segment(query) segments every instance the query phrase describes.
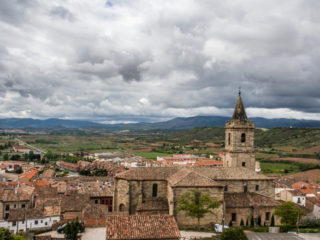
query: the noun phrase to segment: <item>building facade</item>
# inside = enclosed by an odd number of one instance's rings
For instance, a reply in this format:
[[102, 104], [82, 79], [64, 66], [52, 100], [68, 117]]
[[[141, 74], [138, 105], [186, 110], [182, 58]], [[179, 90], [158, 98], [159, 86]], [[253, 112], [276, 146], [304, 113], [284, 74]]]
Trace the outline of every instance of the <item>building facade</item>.
[[230, 221], [236, 226], [240, 225], [241, 219], [244, 221], [253, 218], [256, 223], [259, 222], [269, 224], [275, 208], [280, 203], [274, 200], [274, 187], [273, 180], [264, 175], [255, 172], [254, 133], [254, 124], [248, 120], [243, 106], [241, 97], [239, 92], [239, 96], [232, 119], [226, 123], [226, 142], [225, 146], [226, 156], [224, 160], [224, 166], [219, 168], [205, 167], [153, 167], [135, 168], [115, 175], [114, 211], [123, 212], [130, 215], [141, 214], [147, 215], [152, 214], [169, 214], [175, 216], [178, 224], [184, 226], [197, 224], [196, 219], [188, 217], [185, 212], [177, 210], [181, 196], [187, 192], [194, 190], [200, 191], [203, 194], [207, 194], [221, 203], [219, 207], [214, 210], [214, 214], [207, 214], [200, 222], [201, 225], [206, 225], [218, 223], [222, 223], [224, 218], [226, 224]]

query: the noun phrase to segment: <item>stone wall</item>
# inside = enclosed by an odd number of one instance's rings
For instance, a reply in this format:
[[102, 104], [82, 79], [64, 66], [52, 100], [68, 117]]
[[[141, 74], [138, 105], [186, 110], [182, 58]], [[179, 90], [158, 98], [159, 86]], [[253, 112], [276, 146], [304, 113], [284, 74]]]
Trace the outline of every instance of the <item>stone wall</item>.
[[129, 213], [129, 184], [127, 180], [120, 179], [116, 179], [115, 182], [114, 202], [114, 204], [113, 202], [114, 210], [114, 211], [118, 212], [119, 210], [120, 205], [123, 204], [125, 212]]
[[224, 160], [225, 165], [223, 166], [228, 167], [244, 167], [242, 164], [245, 163], [245, 167], [250, 169], [253, 170], [255, 170], [255, 153], [251, 152], [226, 152], [225, 161]]
[[[232, 224], [234, 226], [240, 226], [241, 220], [242, 219], [244, 223], [245, 227], [248, 219], [248, 223], [250, 227], [251, 218], [253, 215], [256, 226], [258, 219], [259, 215], [261, 218], [261, 226], [266, 225], [270, 225], [271, 223], [271, 219], [275, 209], [274, 207], [257, 207], [255, 208], [228, 208], [226, 209], [225, 218], [225, 225], [229, 225], [231, 220], [232, 220], [232, 213], [236, 214], [236, 221], [233, 221]], [[279, 218], [275, 216], [275, 223], [276, 225], [280, 224], [280, 220]], [[269, 220], [266, 220], [266, 213], [269, 212], [270, 216]]]
[[[274, 184], [271, 179], [267, 179], [269, 180], [214, 180], [224, 185], [228, 185], [228, 192], [244, 192], [244, 186], [247, 186], [247, 191], [256, 193], [273, 198], [274, 198]], [[256, 185], [259, 185], [259, 190], [256, 190]]]
[[[238, 151], [249, 152], [253, 150], [254, 148], [254, 128], [246, 128], [246, 124], [241, 128], [226, 128], [225, 135], [225, 149], [228, 151]], [[244, 132], [245, 136], [245, 142], [241, 142], [241, 136]], [[230, 135], [230, 145], [229, 142], [229, 133]]]
[[167, 181], [143, 181], [142, 189], [143, 193], [143, 200], [146, 198], [150, 198], [152, 197], [153, 185], [153, 184], [157, 184], [157, 197], [163, 198], [167, 198]]
[[[196, 190], [200, 191], [203, 194], [207, 194], [212, 197], [222, 202], [223, 199], [223, 188], [213, 187], [208, 188], [204, 187], [193, 188], [179, 187], [175, 187], [177, 188], [173, 188], [173, 193], [175, 201], [174, 202], [174, 208], [175, 210], [178, 206], [178, 202], [180, 197], [184, 194], [189, 191]], [[222, 203], [221, 203], [219, 207], [213, 210], [215, 214], [206, 214], [205, 217], [200, 220], [200, 225], [204, 226], [207, 225], [218, 223], [220, 224], [222, 221], [222, 213], [223, 207]], [[183, 226], [196, 226], [197, 224], [197, 219], [195, 218], [188, 217], [184, 211], [180, 211], [180, 212], [173, 211], [177, 221], [178, 225]]]

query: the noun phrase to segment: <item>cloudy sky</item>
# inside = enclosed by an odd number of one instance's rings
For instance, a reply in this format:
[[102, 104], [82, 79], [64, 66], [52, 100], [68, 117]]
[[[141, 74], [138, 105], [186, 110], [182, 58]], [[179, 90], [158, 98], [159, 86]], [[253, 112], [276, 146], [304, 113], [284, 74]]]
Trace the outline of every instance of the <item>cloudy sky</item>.
[[314, 0], [244, 0], [238, 1], [192, 0], [59, 0], [0, 0], [0, 118], [15, 117], [85, 119], [106, 122], [158, 121], [180, 116], [210, 115], [231, 116], [237, 97], [238, 87], [241, 86], [243, 98], [249, 117], [288, 117], [320, 120], [320, 0]]

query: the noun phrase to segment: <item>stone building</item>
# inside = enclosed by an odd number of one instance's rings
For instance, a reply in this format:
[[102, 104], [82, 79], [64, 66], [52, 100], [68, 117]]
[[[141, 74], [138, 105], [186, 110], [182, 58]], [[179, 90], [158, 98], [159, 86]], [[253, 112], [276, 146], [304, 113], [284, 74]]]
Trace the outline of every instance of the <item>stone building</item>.
[[255, 221], [262, 219], [261, 223], [269, 224], [275, 207], [279, 204], [274, 198], [274, 189], [273, 180], [264, 175], [255, 172], [254, 135], [254, 124], [248, 121], [240, 94], [232, 119], [226, 123], [226, 157], [224, 161], [224, 167], [217, 168], [203, 167], [154, 167], [134, 168], [116, 175], [115, 180], [114, 205], [114, 211], [124, 212], [131, 215], [138, 214], [148, 215], [151, 214], [169, 214], [175, 216], [176, 220], [179, 225], [197, 225], [196, 220], [186, 216], [184, 211], [178, 212], [176, 211], [179, 199], [183, 194], [191, 190], [197, 190], [214, 198], [221, 202], [220, 207], [214, 210], [215, 214], [209, 214], [200, 220], [200, 225], [206, 225], [214, 223], [222, 223], [224, 218], [226, 223], [232, 222], [234, 226], [239, 225], [242, 218], [244, 222], [249, 218], [253, 217]]
[[231, 120], [226, 123], [225, 128], [225, 146], [226, 154], [224, 163], [224, 167], [245, 167], [255, 171], [255, 164], [254, 141], [254, 124], [252, 121], [248, 121], [242, 101], [241, 96], [239, 91], [239, 97]]

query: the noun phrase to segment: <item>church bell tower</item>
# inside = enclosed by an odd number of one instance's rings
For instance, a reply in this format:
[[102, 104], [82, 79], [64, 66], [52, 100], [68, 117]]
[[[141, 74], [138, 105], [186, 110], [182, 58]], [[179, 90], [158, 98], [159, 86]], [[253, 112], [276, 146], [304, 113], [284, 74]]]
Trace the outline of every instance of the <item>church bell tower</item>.
[[254, 141], [254, 131], [255, 127], [253, 121], [248, 121], [244, 106], [243, 105], [241, 96], [241, 92], [239, 90], [239, 94], [232, 118], [231, 120], [226, 122], [225, 129], [225, 149], [226, 153], [225, 158], [223, 165], [225, 167], [244, 167], [255, 171], [255, 164]]

